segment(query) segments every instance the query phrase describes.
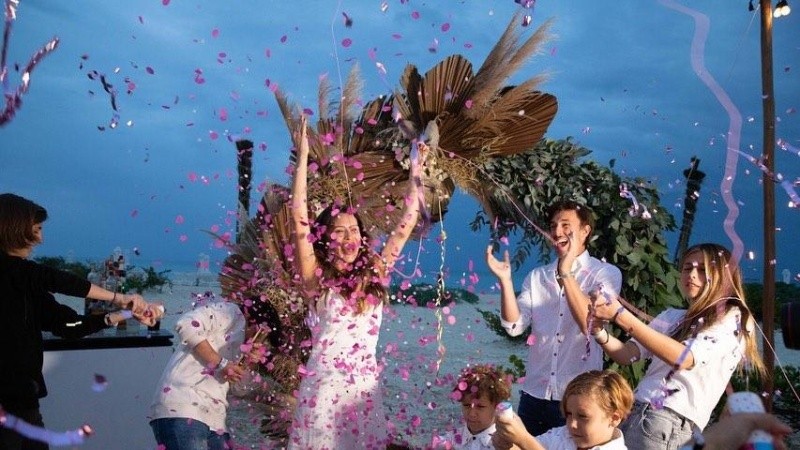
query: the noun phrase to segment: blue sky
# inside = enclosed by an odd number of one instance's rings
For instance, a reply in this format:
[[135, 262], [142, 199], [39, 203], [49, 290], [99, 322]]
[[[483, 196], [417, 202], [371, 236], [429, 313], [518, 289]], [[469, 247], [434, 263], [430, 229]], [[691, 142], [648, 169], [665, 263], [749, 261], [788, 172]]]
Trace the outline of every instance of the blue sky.
[[[237, 181], [234, 139], [247, 138], [255, 142], [254, 182], [287, 182], [289, 137], [267, 82], [276, 83], [296, 102], [314, 109], [319, 77], [326, 73], [336, 87], [357, 62], [365, 78], [365, 99], [392, 90], [407, 62], [425, 71], [449, 54], [460, 53], [479, 66], [519, 5], [512, 0], [494, 1], [227, 1], [148, 0], [121, 3], [89, 0], [62, 2], [21, 0], [9, 43], [9, 89], [20, 82], [12, 64], [23, 63], [48, 40], [58, 35], [61, 45], [37, 66], [15, 119], [0, 130], [0, 192], [15, 192], [48, 207], [50, 214], [39, 255], [74, 255], [78, 258], [101, 258], [115, 247], [140, 249], [137, 265], [194, 261], [201, 252], [219, 261], [225, 255], [201, 229], [233, 229]], [[680, 220], [683, 193], [682, 172], [696, 154], [706, 174], [692, 241], [711, 240], [732, 245], [721, 226], [728, 211], [720, 191], [727, 163], [726, 138], [730, 118], [718, 100], [692, 69], [690, 50], [695, 22], [663, 1], [617, 2], [539, 0], [531, 12], [533, 21], [526, 34], [551, 17], [555, 38], [519, 73], [519, 78], [543, 72], [551, 76], [542, 89], [559, 97], [559, 112], [546, 137], [561, 139], [570, 136], [593, 151], [592, 158], [604, 165], [615, 158], [618, 173], [652, 179], [662, 192], [662, 204]], [[747, 2], [690, 1], [691, 7], [708, 17], [710, 26], [704, 54], [705, 67], [739, 110], [743, 119], [740, 150], [757, 157], [761, 151], [761, 99], [759, 18], [747, 9]], [[786, 180], [800, 180], [800, 18], [799, 4], [795, 13], [774, 22], [774, 72], [778, 137], [789, 143], [788, 150], [777, 149], [776, 167]], [[760, 278], [762, 235], [761, 173], [741, 156], [731, 175], [732, 195], [741, 210], [735, 228], [744, 243], [743, 267], [750, 278]], [[470, 258], [480, 270], [486, 234], [474, 236], [465, 225], [474, 215], [478, 205], [462, 195], [456, 198], [445, 221], [448, 232], [446, 264], [453, 273], [467, 271]], [[788, 208], [788, 195], [777, 186], [777, 270], [800, 274], [797, 258], [800, 210]], [[99, 81], [88, 78], [91, 70], [104, 74], [117, 90], [119, 125], [111, 130], [111, 100]], [[429, 260], [438, 264], [438, 247], [428, 244]], [[343, 12], [354, 20], [351, 28], [344, 27]], [[376, 61], [386, 66], [386, 75], [379, 74]], [[136, 86], [126, 94], [128, 81]], [[199, 72], [205, 83], [195, 82]]]

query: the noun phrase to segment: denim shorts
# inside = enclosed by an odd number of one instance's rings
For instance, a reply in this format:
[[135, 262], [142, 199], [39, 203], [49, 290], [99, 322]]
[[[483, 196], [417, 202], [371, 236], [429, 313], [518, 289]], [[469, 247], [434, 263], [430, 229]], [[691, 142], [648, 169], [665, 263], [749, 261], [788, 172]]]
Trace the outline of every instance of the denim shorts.
[[229, 432], [220, 434], [212, 430], [204, 422], [189, 418], [160, 418], [152, 420], [150, 424], [157, 442], [165, 450], [226, 450], [232, 448]]
[[655, 409], [648, 403], [636, 401], [629, 417], [619, 426], [624, 436], [626, 446], [630, 449], [643, 450], [676, 450], [692, 438], [694, 425], [692, 421], [667, 408]]

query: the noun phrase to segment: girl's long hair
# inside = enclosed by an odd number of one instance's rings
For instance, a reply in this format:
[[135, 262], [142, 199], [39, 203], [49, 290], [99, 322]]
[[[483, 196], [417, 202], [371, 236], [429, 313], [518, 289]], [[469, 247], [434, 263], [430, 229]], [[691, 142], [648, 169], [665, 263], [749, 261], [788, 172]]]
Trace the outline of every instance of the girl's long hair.
[[334, 259], [330, 248], [332, 227], [338, 210], [333, 204], [320, 213], [312, 226], [311, 232], [316, 238], [313, 244], [316, 257], [322, 269], [322, 278], [319, 282], [323, 289], [330, 288], [337, 292], [350, 302], [354, 302], [356, 314], [364, 313], [369, 305], [375, 306], [380, 302], [386, 302], [388, 298], [388, 291], [385, 279], [385, 266], [380, 257], [372, 248], [372, 241], [359, 215], [354, 212], [347, 212], [356, 218], [361, 238], [361, 242], [356, 259], [344, 270], [339, 270], [334, 264]]
[[740, 371], [745, 368], [756, 371], [760, 375], [765, 375], [765, 368], [757, 347], [755, 328], [755, 320], [746, 303], [741, 273], [737, 264], [731, 258], [731, 254], [725, 247], [712, 243], [705, 243], [691, 246], [683, 253], [679, 265], [681, 272], [687, 258], [696, 253], [702, 253], [706, 283], [699, 295], [692, 301], [684, 318], [671, 333], [671, 337], [679, 341], [683, 341], [711, 326], [726, 315], [731, 308], [738, 307], [741, 314], [738, 337], [745, 342], [744, 357], [738, 366]]

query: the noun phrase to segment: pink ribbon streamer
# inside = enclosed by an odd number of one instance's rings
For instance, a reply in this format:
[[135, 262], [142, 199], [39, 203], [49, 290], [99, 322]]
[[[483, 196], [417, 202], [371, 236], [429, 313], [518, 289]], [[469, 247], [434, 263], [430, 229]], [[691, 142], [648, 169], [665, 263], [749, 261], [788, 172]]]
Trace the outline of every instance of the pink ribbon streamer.
[[5, 25], [3, 35], [2, 53], [0, 53], [0, 85], [3, 89], [5, 105], [0, 113], [0, 126], [4, 125], [12, 120], [17, 110], [21, 107], [22, 101], [22, 97], [28, 90], [30, 83], [31, 73], [40, 61], [48, 54], [57, 48], [59, 40], [56, 36], [48, 42], [38, 51], [33, 55], [25, 67], [21, 75], [21, 82], [17, 88], [12, 91], [8, 89], [7, 80], [8, 71], [6, 61], [12, 23], [16, 17], [16, 8], [18, 5], [18, 0], [6, 0], [5, 11]]
[[729, 116], [729, 122], [725, 170], [720, 188], [722, 197], [728, 210], [723, 226], [726, 233], [732, 243], [732, 260], [738, 262], [743, 254], [743, 243], [735, 230], [735, 223], [739, 213], [738, 205], [733, 197], [732, 190], [738, 162], [738, 152], [740, 144], [742, 117], [738, 109], [727, 94], [705, 67], [704, 62], [704, 54], [705, 44], [709, 31], [709, 18], [704, 14], [679, 4], [672, 0], [659, 0], [662, 5], [694, 18], [695, 28], [691, 46], [691, 65], [697, 75], [715, 96]]

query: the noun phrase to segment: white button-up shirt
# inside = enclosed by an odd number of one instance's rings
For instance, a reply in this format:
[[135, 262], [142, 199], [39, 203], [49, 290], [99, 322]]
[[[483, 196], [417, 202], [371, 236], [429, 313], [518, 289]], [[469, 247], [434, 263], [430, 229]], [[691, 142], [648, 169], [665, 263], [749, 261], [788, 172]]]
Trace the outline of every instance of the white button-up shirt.
[[[526, 277], [520, 294], [516, 300], [521, 314], [516, 322], [502, 321], [502, 325], [511, 336], [520, 335], [530, 324], [532, 328], [529, 343], [529, 354], [526, 366], [526, 376], [522, 387], [523, 391], [536, 398], [548, 400], [561, 400], [567, 384], [576, 376], [586, 371], [602, 369], [603, 351], [593, 338], [588, 337], [589, 351], [587, 356], [587, 337], [573, 318], [564, 290], [557, 282], [557, 262], [536, 268]], [[584, 251], [575, 261], [571, 272], [583, 292], [587, 294], [601, 286], [604, 292], [618, 295], [621, 288], [621, 273], [617, 267], [589, 256], [588, 251]]]
[[[545, 433], [536, 437], [537, 441], [548, 450], [577, 450], [577, 447], [565, 426], [552, 429]], [[587, 450], [627, 450], [623, 435], [619, 429], [614, 429], [612, 440], [604, 444], [592, 446]]]

